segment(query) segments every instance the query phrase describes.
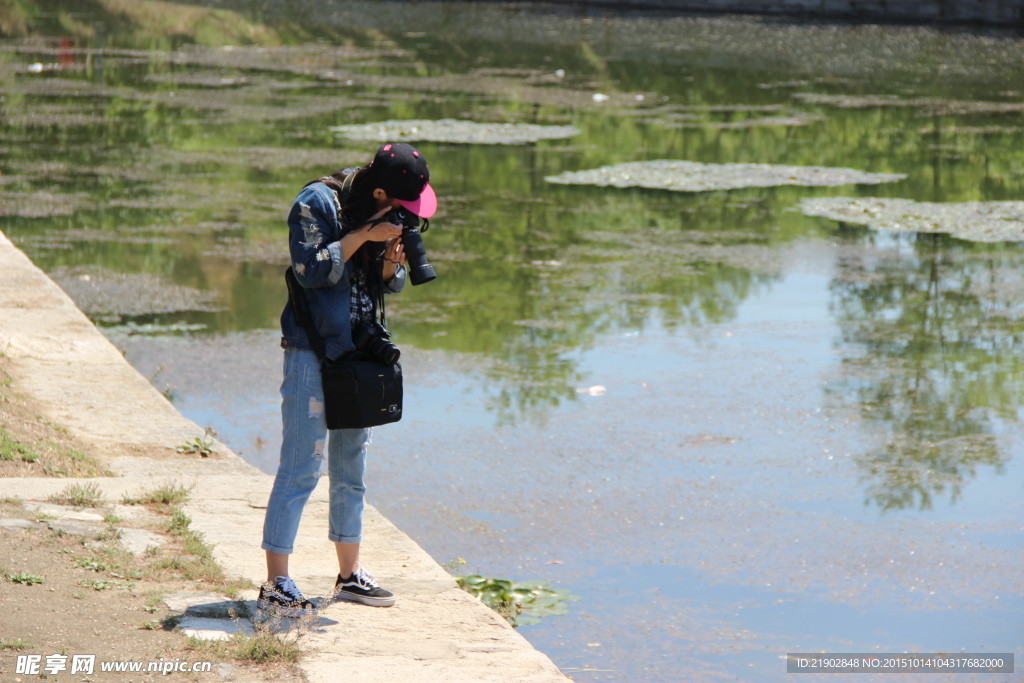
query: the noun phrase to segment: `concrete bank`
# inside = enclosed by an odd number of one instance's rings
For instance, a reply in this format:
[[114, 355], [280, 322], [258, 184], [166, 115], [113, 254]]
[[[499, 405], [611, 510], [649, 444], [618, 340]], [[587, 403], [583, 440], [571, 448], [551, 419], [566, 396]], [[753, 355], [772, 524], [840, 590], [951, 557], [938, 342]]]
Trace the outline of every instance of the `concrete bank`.
[[[263, 511], [273, 481], [217, 442], [213, 458], [183, 458], [174, 447], [204, 434], [202, 429], [179, 414], [93, 325], [63, 292], [0, 232], [0, 351], [12, 358], [10, 371], [18, 392], [38, 405], [43, 417], [59, 425], [101, 454], [118, 477], [76, 481], [97, 483], [109, 499], [119, 500], [123, 493], [138, 493], [171, 481], [194, 487], [186, 512], [215, 549], [215, 557], [229, 576], [240, 575], [258, 584], [266, 577], [260, 544]], [[399, 599], [395, 606], [386, 610], [341, 602], [326, 609], [317, 627], [301, 641], [306, 654], [300, 664], [310, 682], [448, 683], [469, 682], [547, 683], [567, 680], [552, 663], [491, 610], [457, 587], [452, 578], [421, 548], [369, 505], [365, 517], [363, 562]], [[336, 573], [333, 547], [327, 539], [327, 489], [325, 481], [314, 493], [306, 508], [292, 560], [293, 576], [309, 595], [329, 595]], [[47, 478], [0, 479], [0, 495], [42, 500], [77, 480]]]

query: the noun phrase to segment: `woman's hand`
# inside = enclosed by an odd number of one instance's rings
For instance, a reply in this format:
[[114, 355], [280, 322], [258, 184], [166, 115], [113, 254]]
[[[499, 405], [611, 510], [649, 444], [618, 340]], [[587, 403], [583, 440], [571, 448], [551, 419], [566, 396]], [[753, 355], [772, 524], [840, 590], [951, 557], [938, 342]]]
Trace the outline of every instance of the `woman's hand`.
[[343, 259], [346, 263], [358, 249], [368, 241], [377, 242], [384, 242], [400, 237], [403, 227], [384, 222], [374, 225], [373, 221], [377, 220], [390, 211], [392, 207], [385, 207], [372, 216], [368, 222], [358, 229], [348, 233], [340, 241]]
[[365, 241], [380, 242], [385, 242], [396, 238], [400, 236], [402, 231], [402, 226], [384, 222], [378, 223], [374, 225], [373, 222], [380, 218], [388, 212], [392, 210], [390, 206], [385, 208], [374, 214], [366, 224], [357, 231], [365, 237]]
[[385, 282], [391, 280], [394, 276], [398, 266], [406, 264], [406, 256], [404, 250], [404, 246], [400, 238], [396, 238], [389, 243], [384, 253], [383, 278]]

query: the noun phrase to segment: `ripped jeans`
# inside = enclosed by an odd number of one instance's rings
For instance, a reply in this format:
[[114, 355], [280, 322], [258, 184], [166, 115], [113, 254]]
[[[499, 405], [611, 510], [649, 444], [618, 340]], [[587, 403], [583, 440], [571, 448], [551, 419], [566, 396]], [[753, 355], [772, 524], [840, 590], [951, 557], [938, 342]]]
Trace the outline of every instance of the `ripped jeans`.
[[326, 454], [329, 479], [329, 540], [342, 543], [359, 543], [361, 539], [365, 487], [363, 481], [366, 451], [370, 436], [370, 429], [352, 429], [330, 430], [329, 439], [324, 417], [322, 385], [318, 360], [312, 351], [287, 348], [284, 353], [284, 380], [281, 388], [282, 400], [283, 440], [279, 467], [266, 511], [262, 548], [277, 554], [292, 554], [301, 515], [306, 502], [319, 480], [323, 459]]

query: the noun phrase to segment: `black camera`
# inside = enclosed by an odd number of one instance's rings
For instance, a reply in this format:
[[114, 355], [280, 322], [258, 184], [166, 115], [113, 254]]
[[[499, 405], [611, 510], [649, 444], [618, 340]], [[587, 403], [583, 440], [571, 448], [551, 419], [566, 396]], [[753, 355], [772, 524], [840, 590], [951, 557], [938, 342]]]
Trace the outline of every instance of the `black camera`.
[[355, 347], [371, 356], [380, 362], [393, 366], [399, 360], [401, 352], [396, 345], [389, 341], [390, 333], [379, 323], [375, 321], [354, 325], [352, 329], [352, 340]]
[[436, 273], [427, 260], [425, 248], [419, 227], [420, 220], [418, 216], [402, 209], [392, 209], [381, 220], [403, 227], [401, 239], [408, 262], [408, 270], [410, 279], [413, 285], [419, 285], [430, 281], [436, 278]]

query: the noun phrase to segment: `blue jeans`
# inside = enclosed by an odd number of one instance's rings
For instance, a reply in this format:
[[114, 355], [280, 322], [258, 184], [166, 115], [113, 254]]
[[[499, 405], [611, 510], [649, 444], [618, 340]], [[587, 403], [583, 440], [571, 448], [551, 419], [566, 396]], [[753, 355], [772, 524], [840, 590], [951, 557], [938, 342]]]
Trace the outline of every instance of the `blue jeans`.
[[322, 385], [318, 360], [312, 351], [287, 348], [284, 353], [284, 380], [281, 388], [282, 400], [283, 435], [280, 463], [266, 512], [262, 548], [278, 554], [292, 554], [303, 507], [319, 480], [325, 454], [330, 481], [329, 492], [329, 540], [342, 543], [360, 543], [365, 489], [363, 481], [366, 451], [370, 438], [370, 429], [352, 429], [330, 430], [329, 439], [325, 421]]

